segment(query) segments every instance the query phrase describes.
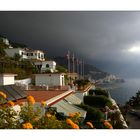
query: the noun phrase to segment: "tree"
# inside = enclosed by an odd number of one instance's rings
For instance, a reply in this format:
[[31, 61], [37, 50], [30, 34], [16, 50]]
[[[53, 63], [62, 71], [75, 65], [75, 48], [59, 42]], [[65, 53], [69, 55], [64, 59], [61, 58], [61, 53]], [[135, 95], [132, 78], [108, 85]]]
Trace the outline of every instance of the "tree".
[[7, 45], [5, 45], [1, 40], [0, 42], [0, 57], [7, 55], [6, 54], [4, 50], [6, 47], [7, 49]]
[[98, 109], [88, 105], [82, 104], [78, 105], [77, 106], [87, 111], [85, 121], [89, 121], [94, 124], [95, 127], [98, 128], [102, 128], [101, 123], [102, 125], [101, 120], [105, 119], [104, 118], [104, 114]]
[[111, 107], [112, 105], [112, 103], [110, 99], [102, 95], [90, 96], [91, 95], [87, 96], [84, 96], [84, 103], [90, 106], [92, 106], [96, 107], [103, 108], [106, 106]]
[[65, 73], [67, 72], [67, 69], [62, 66], [58, 65], [56, 66], [56, 70], [58, 70], [58, 72]]
[[21, 56], [19, 54], [15, 53], [14, 58], [15, 61], [19, 61], [21, 58]]
[[15, 43], [10, 41], [10, 44], [15, 48], [25, 48], [28, 47], [24, 44], [19, 43]]
[[103, 95], [107, 97], [109, 97], [109, 95], [108, 91], [100, 89], [96, 89], [95, 91], [95, 95]]
[[133, 96], [128, 100], [130, 101], [126, 102], [126, 105], [129, 105], [135, 108], [140, 108], [140, 91], [138, 91], [135, 96]]
[[0, 54], [1, 58], [3, 56], [5, 56], [5, 52], [3, 48], [1, 46], [0, 48]]

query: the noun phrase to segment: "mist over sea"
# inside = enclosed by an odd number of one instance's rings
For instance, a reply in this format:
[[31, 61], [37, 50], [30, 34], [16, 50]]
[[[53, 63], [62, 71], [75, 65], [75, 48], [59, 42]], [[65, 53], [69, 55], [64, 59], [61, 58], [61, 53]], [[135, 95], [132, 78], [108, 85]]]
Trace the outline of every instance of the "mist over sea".
[[139, 89], [140, 91], [140, 78], [129, 78], [124, 80], [126, 81], [123, 83], [119, 83], [111, 85], [105, 85], [104, 88], [108, 90], [109, 90], [111, 97], [116, 100], [117, 103], [121, 105], [126, 104], [124, 103], [130, 99], [130, 97], [135, 96], [136, 93]]
[[117, 101], [117, 103], [122, 105], [126, 103], [125, 102], [129, 100], [132, 96], [135, 96], [137, 91], [140, 90], [140, 78], [128, 78], [130, 79], [125, 79], [125, 81], [126, 82], [117, 84], [116, 88], [109, 89], [111, 96], [111, 97]]

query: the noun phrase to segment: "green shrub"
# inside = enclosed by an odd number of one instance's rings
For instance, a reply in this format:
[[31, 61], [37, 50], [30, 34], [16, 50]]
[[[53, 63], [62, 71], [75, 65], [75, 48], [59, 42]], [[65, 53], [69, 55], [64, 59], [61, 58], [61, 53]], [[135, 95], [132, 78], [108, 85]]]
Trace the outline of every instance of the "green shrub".
[[95, 92], [95, 90], [91, 89], [88, 91], [89, 95], [93, 95]]
[[89, 80], [88, 80], [78, 79], [80, 80], [75, 80], [74, 84], [77, 84], [79, 88], [80, 87], [83, 87], [89, 83]]
[[100, 108], [107, 106], [111, 107], [112, 106], [112, 102], [110, 101], [111, 100], [106, 97], [102, 95], [97, 95], [95, 96], [84, 96], [84, 103], [90, 106], [97, 107], [102, 107]]
[[107, 97], [109, 97], [109, 95], [108, 91], [100, 89], [97, 89], [93, 92], [95, 92], [95, 95], [103, 95]]
[[93, 123], [96, 128], [100, 128], [102, 124], [101, 120], [105, 119], [104, 118], [104, 115], [99, 109], [91, 107], [91, 106], [83, 104], [77, 106], [80, 107], [85, 110], [87, 111], [87, 112], [86, 116], [85, 121], [89, 121]]

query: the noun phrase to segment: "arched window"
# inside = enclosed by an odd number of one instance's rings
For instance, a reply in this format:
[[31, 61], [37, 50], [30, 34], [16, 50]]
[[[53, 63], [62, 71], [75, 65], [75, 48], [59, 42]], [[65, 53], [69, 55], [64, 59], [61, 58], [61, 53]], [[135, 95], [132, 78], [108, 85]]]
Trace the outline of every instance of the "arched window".
[[49, 64], [46, 64], [46, 68], [49, 68]]

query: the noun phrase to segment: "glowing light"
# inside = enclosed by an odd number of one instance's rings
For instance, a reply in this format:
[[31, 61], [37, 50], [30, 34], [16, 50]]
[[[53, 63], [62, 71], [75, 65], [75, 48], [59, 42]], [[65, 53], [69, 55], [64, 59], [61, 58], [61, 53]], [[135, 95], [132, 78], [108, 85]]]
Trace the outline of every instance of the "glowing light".
[[129, 49], [128, 50], [129, 52], [136, 53], [140, 53], [140, 47], [138, 46], [134, 46]]

